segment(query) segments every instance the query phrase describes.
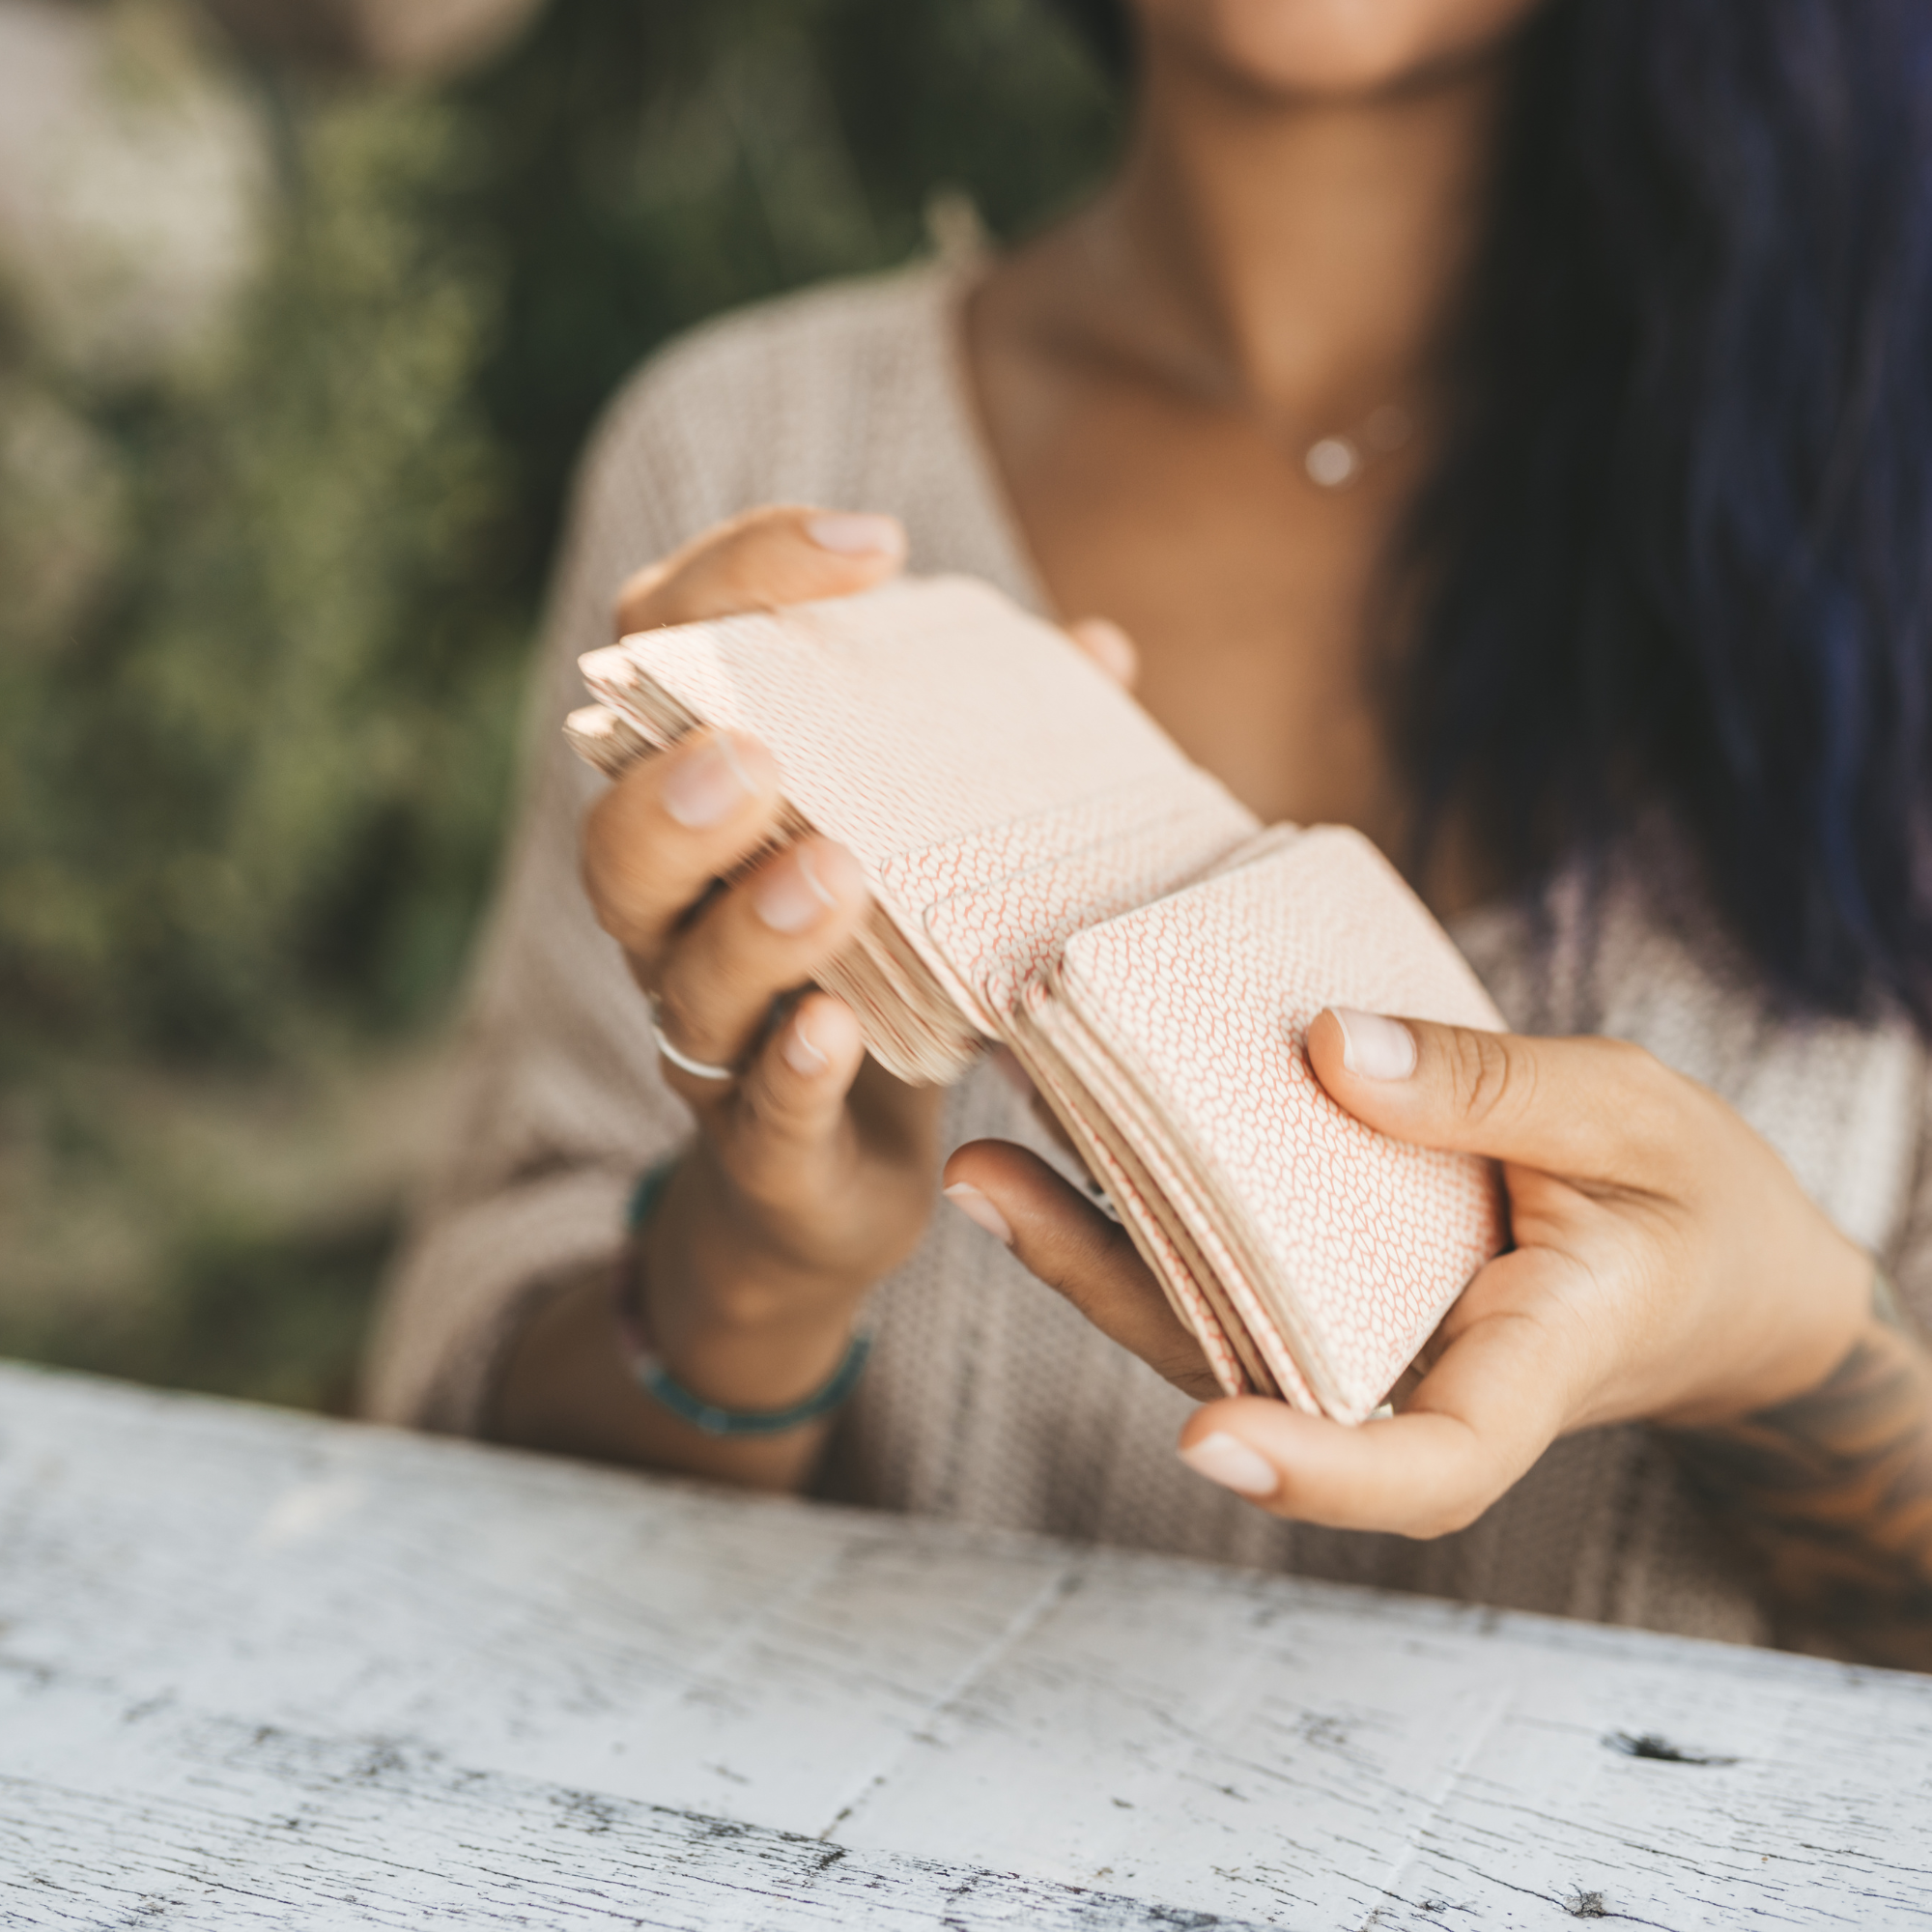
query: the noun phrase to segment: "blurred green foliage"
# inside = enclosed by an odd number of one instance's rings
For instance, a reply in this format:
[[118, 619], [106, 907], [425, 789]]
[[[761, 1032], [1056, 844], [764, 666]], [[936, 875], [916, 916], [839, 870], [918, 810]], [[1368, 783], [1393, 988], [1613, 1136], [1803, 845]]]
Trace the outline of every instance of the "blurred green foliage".
[[457, 959], [500, 788], [517, 622], [480, 542], [501, 495], [506, 462], [473, 390], [491, 335], [501, 276], [426, 217], [461, 162], [465, 132], [446, 107], [370, 102], [317, 115], [302, 135], [307, 183], [290, 207], [232, 354], [191, 383], [96, 403], [90, 425], [118, 455], [125, 548], [89, 618], [65, 637], [13, 639], [0, 664], [6, 798], [0, 813], [0, 1008], [13, 1056], [73, 1046], [258, 1059], [285, 1051], [318, 1004], [368, 1022], [421, 1012]]
[[[486, 71], [438, 92], [333, 89], [252, 75], [277, 164], [261, 266], [228, 338], [168, 376], [95, 388], [39, 350], [0, 295], [0, 1350], [294, 1402], [338, 1402], [406, 1163], [315, 1144], [313, 1096], [326, 1091], [338, 1140], [370, 1139], [355, 1084], [442, 1019], [491, 871], [505, 801], [525, 658], [575, 454], [602, 398], [661, 339], [713, 312], [805, 281], [894, 264], [918, 251], [934, 191], [965, 192], [996, 233], [1019, 231], [1080, 191], [1116, 138], [1114, 102], [1040, 0], [554, 0], [526, 38]], [[200, 1161], [173, 1160], [179, 1120], [226, 1110], [246, 1132], [202, 1134]], [[270, 1183], [254, 1155], [281, 1134], [298, 1151]]]

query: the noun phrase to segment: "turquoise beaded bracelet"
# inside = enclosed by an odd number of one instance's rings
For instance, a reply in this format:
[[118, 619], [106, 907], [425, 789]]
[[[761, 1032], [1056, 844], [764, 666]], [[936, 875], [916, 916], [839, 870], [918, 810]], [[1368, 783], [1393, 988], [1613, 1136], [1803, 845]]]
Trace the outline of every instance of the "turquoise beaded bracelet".
[[849, 1397], [865, 1367], [871, 1346], [869, 1333], [859, 1331], [834, 1374], [816, 1390], [781, 1409], [735, 1410], [703, 1400], [678, 1382], [655, 1354], [638, 1304], [635, 1240], [660, 1201], [680, 1157], [673, 1155], [646, 1171], [639, 1179], [629, 1201], [624, 1223], [632, 1241], [618, 1271], [617, 1318], [630, 1349], [630, 1369], [639, 1385], [659, 1405], [697, 1430], [714, 1436], [767, 1436], [785, 1433], [832, 1413]]

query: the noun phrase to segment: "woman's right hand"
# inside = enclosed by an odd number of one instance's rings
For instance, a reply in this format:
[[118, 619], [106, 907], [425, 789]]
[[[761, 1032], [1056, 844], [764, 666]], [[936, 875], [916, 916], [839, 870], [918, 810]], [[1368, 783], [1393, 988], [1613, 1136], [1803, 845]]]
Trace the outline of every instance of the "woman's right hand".
[[[813, 837], [757, 863], [726, 888], [714, 886], [757, 852], [777, 829], [780, 778], [770, 754], [749, 736], [704, 731], [632, 768], [591, 810], [582, 835], [582, 875], [599, 922], [622, 946], [643, 995], [655, 998], [662, 1036], [687, 1059], [732, 1068], [730, 1080], [703, 1079], [664, 1061], [664, 1078], [692, 1108], [696, 1133], [641, 1237], [639, 1270], [654, 1347], [674, 1378], [707, 1401], [741, 1410], [785, 1407], [827, 1380], [847, 1349], [860, 1299], [917, 1244], [936, 1191], [938, 1094], [906, 1087], [864, 1055], [856, 1016], [833, 996], [806, 989], [865, 919], [869, 900], [858, 862], [840, 845]], [[540, 1315], [514, 1352], [497, 1403], [497, 1432], [516, 1439], [781, 1487], [802, 1478], [822, 1431], [767, 1438], [707, 1438], [648, 1403], [624, 1377], [607, 1297], [584, 1291]], [[892, 518], [775, 507], [714, 529], [630, 581], [618, 601], [617, 634], [864, 591], [895, 574], [906, 552], [903, 531]]]

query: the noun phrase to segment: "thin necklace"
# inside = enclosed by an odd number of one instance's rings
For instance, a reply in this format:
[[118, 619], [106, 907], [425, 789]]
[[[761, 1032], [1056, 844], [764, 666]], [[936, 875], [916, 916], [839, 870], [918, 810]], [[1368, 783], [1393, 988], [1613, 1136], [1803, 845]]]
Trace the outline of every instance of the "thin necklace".
[[[1374, 463], [1404, 448], [1413, 435], [1413, 417], [1400, 405], [1385, 403], [1375, 409], [1351, 431], [1324, 436], [1300, 448], [1301, 466], [1309, 480], [1323, 491], [1341, 491], [1358, 480]], [[1267, 428], [1264, 412], [1251, 403], [1251, 412]]]
[[[1191, 352], [1149, 354], [1137, 347], [1111, 347], [1111, 356], [1131, 374], [1177, 391], [1211, 409], [1227, 410], [1248, 418], [1270, 443], [1287, 453], [1310, 483], [1326, 494], [1344, 491], [1356, 483], [1373, 468], [1406, 445], [1415, 432], [1411, 410], [1394, 401], [1383, 401], [1351, 425], [1310, 438], [1304, 425], [1291, 421], [1284, 411], [1257, 396], [1230, 370]], [[1108, 226], [1116, 233], [1103, 239], [1091, 222], [1082, 239], [1091, 262], [1102, 274], [1131, 291], [1133, 278], [1122, 257], [1125, 241], [1118, 215]]]

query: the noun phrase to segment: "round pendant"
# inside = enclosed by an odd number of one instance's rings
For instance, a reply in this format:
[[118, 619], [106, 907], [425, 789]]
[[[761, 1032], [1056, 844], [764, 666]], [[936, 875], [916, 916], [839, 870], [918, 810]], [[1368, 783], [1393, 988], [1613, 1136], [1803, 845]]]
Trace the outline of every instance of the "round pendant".
[[1311, 481], [1323, 490], [1335, 490], [1345, 487], [1355, 479], [1362, 467], [1361, 454], [1354, 442], [1346, 437], [1333, 436], [1320, 440], [1308, 448], [1304, 457], [1304, 468]]

